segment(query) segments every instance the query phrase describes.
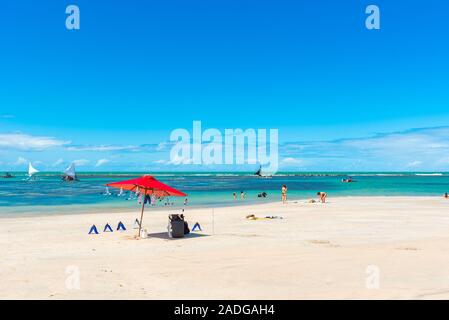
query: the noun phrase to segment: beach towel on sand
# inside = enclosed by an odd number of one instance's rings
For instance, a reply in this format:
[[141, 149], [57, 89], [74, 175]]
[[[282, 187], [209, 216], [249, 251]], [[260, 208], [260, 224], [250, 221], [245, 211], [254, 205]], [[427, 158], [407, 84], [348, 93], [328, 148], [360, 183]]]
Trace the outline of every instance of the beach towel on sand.
[[107, 223], [104, 228], [104, 231], [102, 232], [113, 232], [113, 231], [110, 225]]
[[251, 220], [265, 220], [265, 218], [256, 217], [254, 214], [253, 214], [246, 216], [246, 219]]
[[88, 234], [99, 234], [97, 229], [95, 225], [92, 225]]
[[253, 214], [246, 216], [246, 219], [251, 220], [266, 220], [279, 219], [283, 219], [283, 217], [279, 216], [268, 216], [264, 217], [260, 218], [262, 217], [257, 217]]

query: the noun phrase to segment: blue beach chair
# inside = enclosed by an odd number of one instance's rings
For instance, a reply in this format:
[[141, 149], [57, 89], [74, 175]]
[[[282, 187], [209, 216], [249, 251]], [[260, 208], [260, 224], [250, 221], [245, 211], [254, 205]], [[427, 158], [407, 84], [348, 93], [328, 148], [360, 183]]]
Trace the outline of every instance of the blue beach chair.
[[140, 223], [138, 219], [136, 218], [134, 222], [133, 228], [135, 229], [139, 229], [140, 225]]
[[102, 232], [113, 232], [113, 231], [110, 225], [107, 223], [104, 228], [104, 231]]
[[200, 231], [202, 231], [202, 229], [199, 223], [197, 222], [196, 222], [191, 231], [195, 231], [197, 229]]
[[123, 223], [120, 221], [118, 224], [117, 229], [115, 230], [120, 231], [126, 231], [126, 229]]
[[99, 233], [96, 226], [94, 225], [92, 225], [88, 234], [99, 234]]

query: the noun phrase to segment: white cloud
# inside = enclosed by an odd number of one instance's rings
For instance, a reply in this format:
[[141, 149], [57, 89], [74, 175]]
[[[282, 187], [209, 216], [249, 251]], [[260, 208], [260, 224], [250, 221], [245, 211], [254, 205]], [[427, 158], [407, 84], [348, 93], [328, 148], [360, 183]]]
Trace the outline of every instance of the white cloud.
[[130, 151], [135, 150], [139, 147], [138, 146], [128, 145], [129, 146], [109, 145], [100, 145], [96, 146], [68, 146], [65, 150], [72, 151], [95, 151], [99, 152], [116, 151], [125, 151], [129, 150]]
[[406, 170], [418, 165], [423, 170], [449, 170], [449, 163], [442, 160], [448, 158], [449, 150], [449, 127], [435, 127], [429, 128], [410, 129], [405, 131], [377, 134], [370, 137], [345, 139], [326, 141], [302, 141], [285, 143], [280, 146], [279, 153], [287, 158], [300, 158], [308, 162], [308, 169], [315, 170], [364, 170], [395, 171]]
[[15, 165], [21, 165], [28, 164], [28, 160], [27, 159], [22, 157], [18, 157], [18, 158], [14, 164]]
[[292, 158], [293, 157], [288, 157], [281, 160], [282, 165], [283, 164], [290, 165], [299, 165], [303, 163], [304, 162], [300, 159]]
[[421, 165], [422, 163], [421, 161], [415, 160], [416, 161], [409, 162], [407, 165], [407, 167], [416, 167]]
[[29, 150], [40, 151], [55, 147], [59, 147], [67, 144], [70, 142], [66, 141], [58, 140], [52, 137], [38, 136], [33, 136], [25, 134], [19, 133], [15, 133], [11, 134], [0, 134], [0, 148], [4, 148], [22, 150]]
[[161, 151], [165, 149], [167, 147], [167, 143], [166, 142], [162, 142], [158, 144], [156, 148], [157, 151]]
[[86, 159], [76, 159], [78, 160], [74, 160], [73, 163], [77, 166], [84, 166], [90, 163], [90, 161]]
[[177, 155], [172, 158], [174, 159], [169, 159], [171, 160], [165, 163], [175, 165], [188, 164], [192, 164], [194, 160], [186, 157], [182, 157]]
[[0, 115], [0, 118], [5, 119], [11, 119], [15, 118], [15, 116], [11, 114], [2, 114], [4, 115]]
[[64, 162], [65, 161], [61, 158], [57, 160], [52, 164], [52, 167], [56, 167], [63, 164]]
[[110, 160], [108, 159], [99, 159], [96, 164], [96, 165], [94, 166], [99, 167], [105, 164], [110, 162]]
[[145, 146], [147, 149], [151, 147], [155, 151], [159, 152], [160, 151], [166, 151], [170, 148], [176, 145], [181, 142], [175, 141], [164, 141], [157, 144], [151, 145], [142, 145], [141, 147]]
[[[324, 141], [293, 141], [279, 145], [280, 166], [300, 167], [304, 169], [307, 164], [307, 170], [330, 170], [351, 171], [355, 170], [390, 171], [412, 170], [416, 168], [427, 171], [449, 171], [449, 126], [442, 127], [411, 129], [399, 132], [382, 133], [360, 138], [353, 138]], [[90, 165], [99, 167], [106, 164], [103, 158], [113, 159], [119, 163], [114, 156], [121, 156], [126, 153], [126, 163], [121, 163], [128, 167], [141, 168], [141, 164], [146, 161], [153, 161], [153, 166], [192, 164], [192, 159], [181, 157], [170, 159], [168, 152], [172, 144], [168, 141], [157, 144], [123, 145], [73, 145], [67, 142], [50, 137], [40, 136], [33, 136], [20, 133], [0, 134], [0, 156], [4, 163], [22, 165], [27, 164], [28, 160], [24, 158], [33, 159], [39, 158], [54, 166], [63, 165], [63, 159], [52, 162], [64, 153], [54, 156], [56, 150], [81, 151], [75, 162], [78, 166]], [[51, 150], [45, 158], [44, 150]], [[90, 161], [86, 159], [92, 158], [101, 160]], [[203, 148], [211, 143], [202, 143]], [[39, 155], [32, 154], [33, 151], [38, 151]], [[92, 157], [86, 154], [94, 151]], [[101, 154], [109, 151], [113, 154]], [[15, 161], [20, 154], [20, 160]], [[140, 151], [146, 154], [139, 155]]]

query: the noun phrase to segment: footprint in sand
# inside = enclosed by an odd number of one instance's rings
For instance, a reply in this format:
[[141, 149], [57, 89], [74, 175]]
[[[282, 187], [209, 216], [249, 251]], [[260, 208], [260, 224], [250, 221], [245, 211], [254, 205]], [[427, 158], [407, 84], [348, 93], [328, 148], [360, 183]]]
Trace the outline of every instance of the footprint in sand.
[[126, 236], [122, 236], [121, 239], [126, 240], [135, 240], [138, 238], [134, 235], [135, 236], [128, 235], [124, 235]]
[[400, 247], [398, 248], [394, 248], [397, 250], [412, 251], [417, 251], [420, 249], [413, 247]]
[[330, 241], [324, 240], [311, 240], [308, 242], [315, 244], [330, 244]]
[[314, 244], [322, 245], [326, 245], [330, 247], [341, 247], [337, 244], [334, 244], [327, 240], [310, 240], [309, 243]]
[[239, 237], [243, 237], [247, 238], [252, 237], [258, 237], [261, 235], [253, 234], [242, 234], [230, 233], [226, 233], [228, 234], [223, 234], [223, 235]]

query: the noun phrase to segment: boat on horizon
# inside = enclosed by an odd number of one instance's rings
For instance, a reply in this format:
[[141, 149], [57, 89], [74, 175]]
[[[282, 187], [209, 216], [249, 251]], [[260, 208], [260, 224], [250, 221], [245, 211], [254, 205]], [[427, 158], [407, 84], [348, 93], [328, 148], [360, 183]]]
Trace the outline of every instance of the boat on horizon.
[[253, 174], [261, 178], [272, 178], [272, 175], [266, 175], [262, 173], [262, 167], [260, 164], [259, 169]]
[[5, 172], [7, 173], [3, 176], [1, 177], [6, 179], [9, 178], [13, 178], [15, 177], [8, 172]]
[[62, 176], [62, 180], [68, 182], [74, 181], [78, 181], [78, 179], [76, 175], [75, 163], [71, 163], [71, 165], [64, 171], [64, 175]]
[[28, 179], [26, 180], [34, 180], [35, 178], [35, 174], [40, 173], [38, 172], [40, 171], [33, 167], [33, 166], [30, 161], [29, 163], [28, 170], [28, 171]]

